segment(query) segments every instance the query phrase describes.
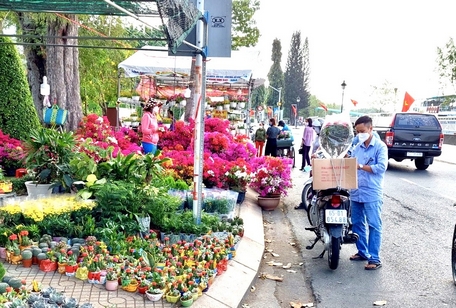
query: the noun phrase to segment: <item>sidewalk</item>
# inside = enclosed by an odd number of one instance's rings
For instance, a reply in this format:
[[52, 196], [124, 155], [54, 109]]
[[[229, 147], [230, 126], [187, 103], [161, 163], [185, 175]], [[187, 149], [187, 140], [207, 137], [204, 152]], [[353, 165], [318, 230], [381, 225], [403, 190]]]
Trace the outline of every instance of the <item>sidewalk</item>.
[[452, 164], [456, 164], [456, 145], [454, 145], [444, 144], [442, 147], [442, 152], [441, 156], [435, 158], [434, 160], [448, 163]]
[[[261, 261], [264, 249], [264, 236], [262, 210], [256, 205], [255, 194], [248, 189], [245, 200], [239, 208], [239, 215], [244, 221], [244, 236], [241, 240], [234, 259], [230, 260], [228, 270], [216, 279], [208, 291], [195, 302], [194, 307], [203, 308], [215, 308], [238, 307], [256, 275]], [[3, 263], [8, 275], [27, 280], [28, 287], [34, 279], [41, 282], [43, 287], [51, 286], [59, 291], [63, 291], [66, 296], [75, 298], [79, 304], [90, 303], [96, 308], [108, 307], [125, 308], [148, 307], [178, 307], [178, 305], [168, 303], [164, 300], [153, 302], [149, 301], [145, 296], [138, 293], [130, 293], [119, 289], [115, 291], [106, 291], [104, 285], [91, 284], [72, 277], [68, 277], [57, 272], [44, 272], [39, 270], [37, 265], [25, 269], [22, 265], [14, 265], [7, 263]]]

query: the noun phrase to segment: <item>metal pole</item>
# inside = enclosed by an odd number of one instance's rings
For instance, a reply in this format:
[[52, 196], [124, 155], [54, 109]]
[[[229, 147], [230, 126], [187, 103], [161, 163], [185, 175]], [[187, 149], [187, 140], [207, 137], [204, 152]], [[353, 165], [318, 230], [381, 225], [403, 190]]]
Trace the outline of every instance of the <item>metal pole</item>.
[[341, 85], [342, 89], [342, 96], [341, 109], [341, 113], [343, 113], [343, 109], [344, 95], [344, 90], [346, 86], [345, 79]]
[[[203, 91], [205, 91], [205, 64], [203, 65], [203, 57], [201, 53], [197, 53], [195, 61], [195, 74], [194, 103], [196, 103], [195, 131], [194, 142], [194, 177], [193, 200], [193, 217], [196, 224], [201, 224], [202, 195], [202, 184], [204, 156], [203, 154], [204, 140], [204, 106], [201, 99], [204, 95]], [[196, 27], [197, 47], [202, 49], [204, 46], [204, 24], [203, 20], [198, 20]], [[204, 14], [204, 0], [197, 1], [197, 8]]]

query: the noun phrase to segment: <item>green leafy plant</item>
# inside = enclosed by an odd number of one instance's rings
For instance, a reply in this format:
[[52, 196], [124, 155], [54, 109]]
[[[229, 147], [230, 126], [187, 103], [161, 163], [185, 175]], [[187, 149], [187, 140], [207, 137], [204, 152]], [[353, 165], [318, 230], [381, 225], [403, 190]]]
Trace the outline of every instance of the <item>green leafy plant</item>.
[[48, 184], [61, 185], [68, 190], [72, 187], [74, 179], [71, 173], [69, 164], [75, 152], [75, 140], [72, 132], [61, 132], [53, 128], [47, 128], [41, 127], [31, 131], [30, 136], [24, 143], [25, 156], [24, 161], [27, 168], [32, 170], [35, 174], [35, 182], [39, 184]]

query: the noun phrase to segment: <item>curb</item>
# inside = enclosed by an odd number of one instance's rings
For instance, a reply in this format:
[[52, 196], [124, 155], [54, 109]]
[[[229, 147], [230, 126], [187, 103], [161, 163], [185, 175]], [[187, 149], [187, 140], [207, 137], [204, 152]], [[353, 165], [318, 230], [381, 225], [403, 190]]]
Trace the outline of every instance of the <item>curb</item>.
[[199, 298], [197, 303], [199, 308], [216, 308], [239, 307], [245, 295], [249, 290], [253, 281], [257, 275], [263, 255], [264, 249], [264, 234], [262, 209], [256, 203], [255, 196], [257, 194], [248, 188], [244, 202], [239, 207], [239, 215], [244, 221], [244, 235], [239, 244], [235, 257], [228, 264], [228, 270], [216, 278], [210, 289], [203, 296]]

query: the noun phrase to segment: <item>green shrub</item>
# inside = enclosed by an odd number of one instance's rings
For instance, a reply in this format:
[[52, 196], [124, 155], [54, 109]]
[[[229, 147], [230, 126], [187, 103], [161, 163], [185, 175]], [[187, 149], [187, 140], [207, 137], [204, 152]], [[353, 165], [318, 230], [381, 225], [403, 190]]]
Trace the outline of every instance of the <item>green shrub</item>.
[[22, 140], [26, 140], [32, 130], [40, 126], [39, 118], [35, 107], [27, 80], [25, 70], [16, 47], [9, 43], [13, 42], [9, 38], [5, 37], [0, 37], [0, 125], [0, 129], [5, 133], [16, 139]]

